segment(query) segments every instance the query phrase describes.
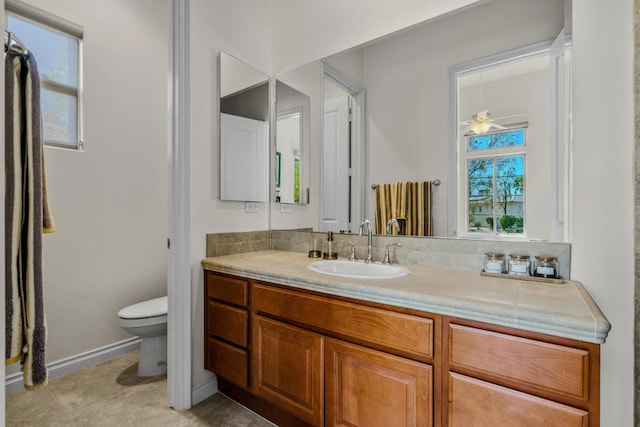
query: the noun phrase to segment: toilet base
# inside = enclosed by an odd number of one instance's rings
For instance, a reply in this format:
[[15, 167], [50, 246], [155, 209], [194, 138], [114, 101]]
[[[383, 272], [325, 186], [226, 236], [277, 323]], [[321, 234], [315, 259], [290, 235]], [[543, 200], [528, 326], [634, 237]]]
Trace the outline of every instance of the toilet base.
[[162, 375], [166, 374], [167, 370], [167, 335], [159, 335], [161, 336], [146, 337], [142, 339], [139, 356], [138, 369], [138, 376], [144, 377]]

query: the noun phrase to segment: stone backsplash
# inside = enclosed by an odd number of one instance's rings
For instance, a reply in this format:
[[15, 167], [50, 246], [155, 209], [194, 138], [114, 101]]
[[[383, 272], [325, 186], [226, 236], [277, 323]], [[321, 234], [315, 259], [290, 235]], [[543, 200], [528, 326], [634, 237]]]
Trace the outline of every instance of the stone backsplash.
[[270, 249], [270, 230], [262, 231], [239, 232], [223, 233], [215, 233], [207, 234], [206, 239], [206, 257], [211, 257], [229, 255], [240, 253], [259, 251]]
[[[558, 258], [560, 276], [565, 279], [570, 279], [571, 244], [567, 243], [520, 242], [443, 238], [433, 238], [377, 235], [373, 237], [373, 258], [377, 261], [383, 260], [386, 244], [399, 243], [403, 247], [390, 247], [390, 254], [394, 263], [451, 269], [479, 271], [483, 268], [484, 256], [485, 252], [500, 252], [506, 255], [518, 253], [530, 255], [532, 259], [537, 255], [552, 255]], [[207, 257], [220, 256], [269, 249], [304, 253], [308, 252], [310, 238], [326, 240], [326, 234], [313, 232], [306, 230], [267, 230], [261, 231], [207, 234]], [[335, 234], [334, 239], [338, 244], [340, 258], [348, 258], [350, 245], [346, 243], [350, 241], [356, 245], [356, 254], [359, 260], [367, 257], [367, 237], [350, 234]]]

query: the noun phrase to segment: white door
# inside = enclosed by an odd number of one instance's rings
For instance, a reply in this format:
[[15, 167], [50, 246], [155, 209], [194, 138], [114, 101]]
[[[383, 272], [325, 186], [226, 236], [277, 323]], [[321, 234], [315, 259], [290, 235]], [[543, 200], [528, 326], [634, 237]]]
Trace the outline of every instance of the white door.
[[350, 229], [349, 219], [350, 199], [350, 187], [349, 156], [350, 152], [349, 99], [348, 94], [340, 97], [326, 100], [324, 108], [324, 140], [322, 150], [322, 167], [321, 172], [322, 194], [321, 231], [332, 231], [337, 232]]
[[260, 121], [222, 113], [221, 117], [220, 176], [220, 199], [225, 200], [267, 202], [268, 196], [268, 123]]

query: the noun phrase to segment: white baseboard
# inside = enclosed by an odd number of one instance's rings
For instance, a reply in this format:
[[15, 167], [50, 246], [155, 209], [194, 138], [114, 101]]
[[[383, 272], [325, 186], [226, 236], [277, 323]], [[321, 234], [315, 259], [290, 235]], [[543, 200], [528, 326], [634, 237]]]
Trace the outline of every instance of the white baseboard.
[[[136, 350], [140, 347], [141, 338], [133, 337], [128, 339], [99, 348], [47, 364], [49, 380], [110, 360], [114, 358]], [[5, 388], [6, 394], [14, 393], [24, 389], [23, 376], [22, 371], [6, 376], [5, 383]]]
[[211, 396], [218, 392], [218, 388], [217, 377], [213, 375], [203, 382], [192, 387], [191, 399], [192, 401], [192, 406], [196, 405]]

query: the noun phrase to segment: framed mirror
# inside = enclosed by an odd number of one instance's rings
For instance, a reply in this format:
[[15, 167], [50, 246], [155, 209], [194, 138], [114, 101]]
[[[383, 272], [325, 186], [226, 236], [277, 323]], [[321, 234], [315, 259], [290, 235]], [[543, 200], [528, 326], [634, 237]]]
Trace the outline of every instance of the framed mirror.
[[270, 105], [269, 76], [226, 53], [221, 51], [219, 57], [219, 119], [220, 199], [231, 201], [267, 202], [269, 198], [269, 145]]
[[275, 149], [276, 153], [275, 174], [275, 203], [307, 204], [309, 200], [309, 182], [308, 163], [310, 147], [310, 133], [309, 129], [310, 115], [310, 96], [288, 85], [280, 80], [276, 80], [276, 138]]
[[[415, 183], [441, 183], [437, 185], [430, 184], [431, 194], [430, 215], [432, 219], [432, 235], [436, 237], [458, 237], [458, 199], [460, 178], [458, 160], [457, 126], [468, 113], [464, 105], [459, 121], [456, 106], [456, 91], [450, 89], [450, 71], [457, 66], [524, 47], [554, 40], [571, 18], [565, 16], [565, 0], [553, 0], [542, 3], [535, 0], [489, 0], [461, 10], [436, 20], [426, 22], [319, 60], [315, 64], [326, 64], [365, 91], [366, 97], [363, 131], [365, 136], [363, 170], [349, 170], [350, 174], [362, 174], [364, 182], [350, 197], [362, 197], [364, 209], [357, 215], [352, 212], [348, 229], [355, 233], [363, 219], [374, 221], [376, 213], [376, 191], [372, 187], [400, 182]], [[326, 160], [323, 150], [323, 133], [322, 100], [318, 110], [312, 117], [311, 129], [321, 129], [312, 133], [311, 146], [318, 145], [318, 156], [310, 158], [311, 188], [324, 188], [320, 173]], [[324, 198], [321, 193], [316, 201], [313, 196], [309, 199], [315, 215], [307, 215], [306, 225], [317, 231], [325, 230], [327, 226], [323, 219]], [[530, 212], [527, 222], [532, 227], [536, 221], [554, 222], [558, 212]], [[543, 231], [517, 238], [565, 241], [565, 237], [556, 232]], [[563, 158], [549, 148], [544, 151], [555, 157], [553, 162], [567, 162], [570, 151], [566, 145]], [[532, 168], [529, 183], [545, 181], [543, 175]], [[567, 123], [560, 121], [556, 132], [569, 136]], [[558, 209], [568, 209], [565, 194], [559, 196]], [[284, 223], [273, 221], [272, 228], [293, 228]], [[553, 135], [549, 132], [547, 137], [535, 138], [540, 144], [547, 143]], [[486, 233], [481, 238], [500, 239], [505, 237]], [[501, 117], [512, 114], [500, 113], [500, 105], [491, 108]], [[569, 176], [556, 176], [557, 182], [565, 182]], [[533, 127], [532, 115], [526, 112], [529, 126]], [[545, 114], [557, 114], [549, 104]], [[294, 211], [290, 219], [298, 228], [302, 221], [294, 221]], [[570, 103], [567, 90], [561, 102]], [[350, 203], [341, 203], [338, 208], [349, 209]], [[498, 28], [490, 23], [508, 23]], [[552, 227], [538, 227], [549, 231]], [[468, 109], [481, 108], [469, 105]], [[568, 66], [563, 72], [571, 72]], [[332, 231], [340, 232], [344, 227]]]
[[[316, 117], [319, 113], [318, 107], [321, 102], [320, 88], [321, 70], [320, 64], [316, 61], [279, 74], [276, 78], [272, 78], [276, 101], [274, 118], [276, 134], [272, 150], [271, 162], [275, 178], [272, 183], [270, 225], [271, 229], [312, 229], [317, 222], [318, 208], [320, 200], [318, 187], [317, 166], [319, 151], [318, 139], [320, 120]], [[287, 131], [280, 126], [289, 120]], [[278, 125], [278, 116], [282, 120]]]

